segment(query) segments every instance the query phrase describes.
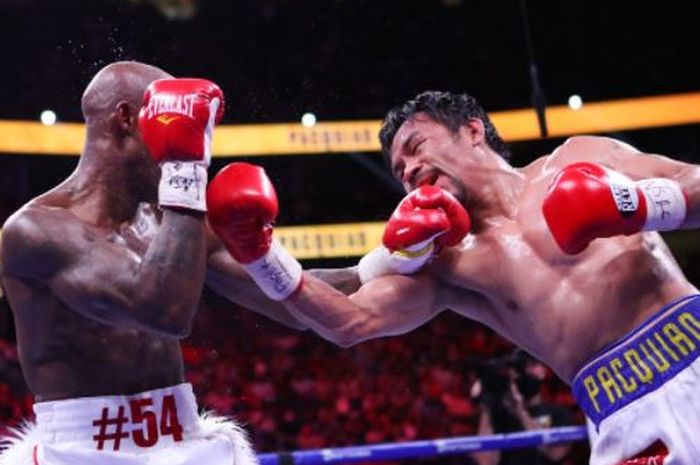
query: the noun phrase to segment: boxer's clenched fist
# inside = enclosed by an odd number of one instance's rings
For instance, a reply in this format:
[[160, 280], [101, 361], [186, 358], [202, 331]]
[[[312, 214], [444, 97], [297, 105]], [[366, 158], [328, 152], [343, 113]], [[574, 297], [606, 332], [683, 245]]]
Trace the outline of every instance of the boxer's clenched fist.
[[139, 114], [139, 126], [145, 143], [152, 157], [161, 166], [161, 178], [159, 186], [159, 205], [206, 211], [205, 192], [207, 180], [207, 169], [210, 163], [213, 126], [222, 119], [224, 109], [223, 94], [217, 85], [205, 79], [173, 79], [154, 80], [145, 91], [143, 105]]
[[279, 210], [276, 192], [271, 182], [261, 167], [246, 163], [239, 162], [229, 164], [220, 171], [210, 184], [207, 192], [208, 220], [213, 230], [222, 240], [228, 251], [246, 270], [268, 297], [277, 300], [288, 298], [300, 285], [302, 276], [301, 265], [277, 242], [273, 240], [273, 225]]
[[435, 186], [424, 185], [409, 193], [399, 204], [387, 222], [383, 236], [383, 246], [371, 252], [360, 261], [359, 267], [360, 281], [366, 282], [386, 274], [411, 274], [419, 271], [444, 247], [450, 247], [459, 243], [471, 230], [471, 219], [465, 208], [448, 192]]
[[543, 202], [542, 210], [549, 229], [560, 248], [567, 254], [575, 254], [584, 250], [594, 238], [633, 234], [645, 230], [672, 230], [679, 227], [686, 215], [686, 198], [677, 182], [662, 178], [651, 178], [635, 182], [619, 173], [595, 163], [581, 162], [567, 166], [556, 175]]

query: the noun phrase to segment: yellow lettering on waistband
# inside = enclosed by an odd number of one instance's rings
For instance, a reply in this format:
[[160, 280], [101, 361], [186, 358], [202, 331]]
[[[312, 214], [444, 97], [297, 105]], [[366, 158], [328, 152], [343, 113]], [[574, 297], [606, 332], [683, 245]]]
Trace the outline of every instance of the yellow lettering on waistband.
[[[670, 368], [670, 364], [660, 351], [656, 347], [651, 339], [647, 339], [641, 343], [640, 347], [645, 356], [647, 360], [649, 360], [658, 371], [660, 374], [666, 371]], [[650, 352], [649, 347], [656, 356], [655, 358]], [[648, 344], [649, 348], [646, 348]]]
[[639, 355], [635, 349], [631, 349], [624, 352], [624, 357], [636, 375], [639, 380], [643, 383], [650, 383], [653, 379], [653, 372], [644, 362]]
[[600, 391], [597, 385], [593, 376], [589, 374], [583, 381], [584, 386], [594, 407], [596, 412], [600, 413], [600, 408], [597, 402], [596, 398]]
[[678, 320], [685, 329], [692, 333], [696, 340], [700, 341], [700, 333], [697, 331], [700, 331], [700, 322], [693, 317], [692, 313], [684, 312], [679, 316]]
[[622, 398], [622, 393], [615, 380], [610, 372], [607, 367], [603, 366], [597, 370], [597, 375], [599, 380], [607, 395], [609, 401], [612, 405], [616, 401], [616, 397], [618, 398]]
[[688, 336], [683, 332], [673, 323], [668, 323], [664, 325], [663, 331], [680, 353], [684, 356], [695, 350], [696, 346]]
[[679, 361], [679, 357], [676, 354], [667, 344], [662, 335], [657, 332], [654, 335], [658, 342], [671, 357], [674, 361]]
[[627, 379], [621, 374], [620, 370], [622, 369], [623, 365], [619, 358], [615, 358], [610, 361], [610, 365], [616, 377], [619, 381], [625, 391], [629, 393], [633, 392], [637, 388], [637, 384], [635, 380], [631, 377]]

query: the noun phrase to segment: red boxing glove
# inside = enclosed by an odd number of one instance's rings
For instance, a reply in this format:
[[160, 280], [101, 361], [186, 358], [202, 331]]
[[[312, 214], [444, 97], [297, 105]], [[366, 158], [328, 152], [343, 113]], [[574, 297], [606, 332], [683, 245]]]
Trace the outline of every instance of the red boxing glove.
[[277, 197], [274, 187], [261, 167], [246, 163], [238, 162], [229, 164], [220, 171], [211, 182], [207, 191], [208, 220], [213, 230], [222, 240], [224, 244], [235, 260], [241, 263], [262, 290], [272, 299], [281, 300], [292, 294], [300, 286], [302, 273], [301, 265], [277, 241], [273, 240], [273, 225], [279, 210]]
[[277, 195], [274, 188], [261, 167], [246, 163], [231, 163], [221, 170], [212, 181], [207, 189], [208, 219], [214, 231], [220, 237], [235, 260], [243, 264], [248, 264], [264, 256], [270, 248], [272, 242], [273, 224], [279, 212]]
[[425, 185], [409, 193], [400, 203], [388, 221], [383, 236], [383, 247], [374, 250], [360, 260], [358, 272], [363, 283], [387, 274], [411, 274], [417, 272], [437, 253], [444, 247], [451, 247], [461, 242], [471, 229], [471, 220], [467, 211], [450, 193], [432, 185]]
[[207, 182], [207, 169], [210, 163], [213, 126], [222, 119], [224, 108], [224, 98], [222, 92], [216, 84], [204, 79], [173, 79], [159, 79], [151, 83], [145, 91], [143, 105], [139, 114], [139, 126], [145, 143], [152, 157], [161, 166], [161, 178], [159, 186], [159, 204], [163, 206], [173, 206], [205, 211], [206, 207], [204, 190]]
[[581, 252], [596, 238], [635, 234], [643, 230], [653, 230], [660, 231], [677, 229], [684, 221], [686, 213], [686, 198], [677, 182], [663, 178], [651, 178], [635, 182], [621, 174], [594, 163], [582, 162], [567, 166], [556, 175], [551, 184], [542, 206], [543, 214], [556, 242], [566, 254], [575, 254]]
[[409, 250], [414, 251], [417, 247], [425, 247], [433, 244], [439, 248], [457, 245], [468, 233], [471, 228], [471, 220], [469, 215], [462, 205], [448, 192], [432, 185], [425, 185], [411, 192], [401, 201], [388, 221], [383, 236], [383, 244], [391, 251]]

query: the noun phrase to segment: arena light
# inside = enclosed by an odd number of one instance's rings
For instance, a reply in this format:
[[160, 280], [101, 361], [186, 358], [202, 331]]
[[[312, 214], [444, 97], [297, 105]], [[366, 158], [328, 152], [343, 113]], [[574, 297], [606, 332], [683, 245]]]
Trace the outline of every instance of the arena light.
[[583, 104], [582, 98], [578, 95], [574, 94], [569, 97], [568, 102], [569, 107], [573, 110], [578, 110], [582, 108]]
[[[212, 153], [217, 157], [257, 156], [266, 155], [293, 156], [324, 153], [380, 152], [378, 136], [381, 120], [372, 120], [332, 121], [317, 122], [311, 129], [300, 125], [298, 120], [292, 123], [229, 125], [217, 126]], [[549, 137], [561, 137], [584, 133], [605, 133], [692, 124], [700, 124], [700, 92], [685, 93], [598, 102], [588, 102], [575, 112], [567, 104], [547, 107]], [[45, 126], [38, 121], [24, 121], [0, 120], [0, 157], [4, 153], [34, 155], [78, 156], [84, 145], [85, 127], [80, 123], [63, 122], [59, 125]], [[539, 138], [537, 120], [531, 108], [490, 113], [491, 119], [505, 140], [511, 143]]]
[[50, 126], [56, 123], [56, 119], [57, 119], [55, 112], [51, 111], [53, 110], [46, 110], [42, 111], [40, 115], [40, 120], [42, 124], [46, 126]]
[[316, 125], [316, 121], [317, 121], [315, 114], [309, 112], [302, 114], [301, 122], [304, 127], [312, 127]]

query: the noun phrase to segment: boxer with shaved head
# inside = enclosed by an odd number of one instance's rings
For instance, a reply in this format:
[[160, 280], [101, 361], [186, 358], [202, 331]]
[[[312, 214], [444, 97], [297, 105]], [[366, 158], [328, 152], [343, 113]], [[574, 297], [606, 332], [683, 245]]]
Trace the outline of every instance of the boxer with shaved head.
[[86, 88], [81, 102], [86, 125], [86, 142], [76, 170], [61, 184], [27, 203], [4, 224], [0, 259], [4, 288], [15, 317], [21, 368], [35, 399], [36, 424], [25, 429], [0, 456], [1, 464], [62, 464], [161, 463], [206, 464], [248, 465], [258, 463], [242, 429], [233, 421], [211, 415], [200, 417], [190, 384], [185, 382], [180, 340], [189, 334], [204, 284], [238, 302], [251, 306], [290, 326], [302, 327], [294, 318], [254, 303], [264, 297], [208, 229], [205, 221], [207, 176], [214, 125], [222, 118], [225, 97], [217, 85], [205, 79], [176, 79], [156, 67], [136, 62], [116, 62], [100, 70]]

